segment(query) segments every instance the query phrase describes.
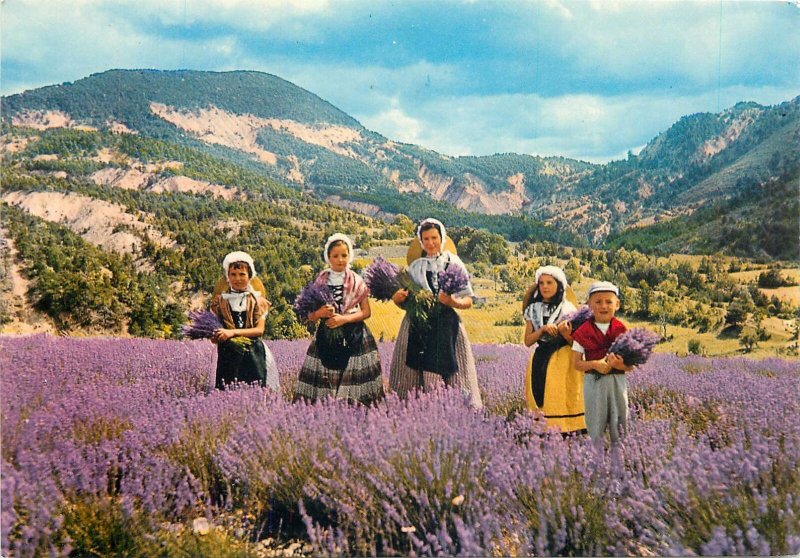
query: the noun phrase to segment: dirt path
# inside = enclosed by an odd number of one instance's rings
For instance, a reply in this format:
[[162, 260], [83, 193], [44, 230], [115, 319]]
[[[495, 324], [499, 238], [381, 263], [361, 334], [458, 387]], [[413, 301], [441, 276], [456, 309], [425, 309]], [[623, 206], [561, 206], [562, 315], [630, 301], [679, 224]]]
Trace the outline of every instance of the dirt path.
[[55, 326], [45, 315], [35, 310], [27, 301], [27, 293], [30, 281], [23, 276], [17, 263], [17, 252], [5, 229], [0, 226], [0, 251], [3, 255], [0, 259], [0, 304], [5, 308], [11, 319], [9, 323], [0, 325], [0, 334], [22, 335], [36, 333], [57, 333]]

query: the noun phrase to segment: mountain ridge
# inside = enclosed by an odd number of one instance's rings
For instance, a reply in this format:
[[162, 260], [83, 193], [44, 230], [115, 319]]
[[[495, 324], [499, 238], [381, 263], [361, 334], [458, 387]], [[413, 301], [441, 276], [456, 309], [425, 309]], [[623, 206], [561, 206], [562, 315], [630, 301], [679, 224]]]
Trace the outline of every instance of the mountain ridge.
[[73, 127], [143, 135], [184, 145], [234, 162], [295, 188], [373, 205], [389, 192], [422, 195], [467, 211], [492, 215], [527, 214], [556, 228], [578, 234], [597, 246], [610, 234], [688, 214], [720, 198], [735, 197], [753, 181], [765, 184], [800, 164], [797, 150], [790, 149], [800, 138], [800, 97], [769, 107], [744, 101], [720, 112], [687, 115], [656, 136], [637, 155], [600, 165], [567, 158], [510, 153], [451, 157], [417, 145], [394, 141], [365, 128], [355, 119], [314, 94], [272, 74], [250, 71], [219, 72], [140, 70], [109, 70], [66, 84], [50, 86], [2, 98], [4, 124]]

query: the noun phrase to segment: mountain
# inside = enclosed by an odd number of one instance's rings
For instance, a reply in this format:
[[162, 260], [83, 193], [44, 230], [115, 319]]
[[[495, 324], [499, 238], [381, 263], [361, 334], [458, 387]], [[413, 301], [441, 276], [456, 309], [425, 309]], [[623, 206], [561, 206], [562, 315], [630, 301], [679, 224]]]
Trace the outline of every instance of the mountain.
[[450, 157], [413, 145], [392, 141], [361, 126], [356, 120], [311, 93], [273, 75], [255, 72], [224, 72], [113, 70], [61, 85], [42, 88], [3, 98], [3, 120], [18, 125], [42, 127], [59, 125], [136, 133], [194, 147], [257, 168], [277, 180], [319, 191], [371, 191], [388, 188], [404, 192], [424, 193], [462, 209], [490, 214], [503, 214], [523, 209], [538, 192], [549, 190], [557, 184], [571, 181], [592, 167], [588, 164], [558, 157], [548, 158], [511, 154], [486, 157]]
[[[497, 215], [497, 220], [486, 219], [489, 228], [517, 241], [535, 229], [554, 239], [557, 235], [534, 224], [540, 220], [576, 242], [574, 235], [599, 247], [610, 234], [617, 235], [632, 227], [641, 228], [691, 214], [705, 206], [738, 196], [753, 183], [768, 184], [800, 166], [800, 97], [771, 107], [742, 102], [717, 114], [705, 113], [686, 116], [651, 140], [639, 154], [601, 166], [562, 157], [542, 157], [510, 153], [476, 157], [449, 157], [421, 147], [397, 142], [366, 129], [353, 118], [317, 96], [278, 77], [258, 72], [225, 72], [112, 70], [69, 83], [42, 88], [2, 98], [3, 125], [39, 129], [60, 127], [121, 133], [157, 139], [223, 160], [296, 189], [312, 191], [318, 196], [373, 215], [404, 213], [414, 218], [431, 213], [458, 217], [463, 224], [477, 225], [475, 214]], [[519, 222], [504, 223], [507, 215], [533, 217]]]
[[707, 203], [690, 214], [680, 216], [645, 227], [633, 227], [607, 237], [605, 245], [608, 249], [622, 248], [663, 255], [675, 253], [725, 253], [736, 256], [772, 260], [800, 261], [800, 248], [798, 244], [798, 216], [800, 212], [800, 175], [795, 167], [793, 171], [765, 182], [751, 181], [731, 197]]
[[449, 157], [421, 147], [397, 142], [366, 129], [353, 118], [311, 93], [273, 75], [256, 72], [224, 72], [112, 70], [70, 83], [47, 87], [3, 98], [3, 122], [38, 127], [63, 126], [134, 133], [187, 146], [259, 172], [279, 182], [358, 203], [371, 203], [378, 199], [409, 199], [399, 194], [416, 194], [471, 212], [499, 215], [522, 212], [600, 245], [609, 234], [689, 214], [708, 203], [736, 195], [753, 179], [765, 183], [798, 165], [797, 139], [800, 133], [799, 98], [771, 107], [742, 102], [717, 114], [703, 113], [684, 117], [649, 142], [637, 156], [599, 166], [558, 156], [545, 158], [521, 154], [500, 154], [478, 157]]
[[[796, 172], [800, 164], [800, 152], [797, 148], [800, 137], [800, 96], [791, 101], [771, 107], [765, 107], [752, 103], [741, 103], [718, 114], [698, 114], [685, 117], [649, 142], [637, 156], [630, 155], [627, 160], [598, 165], [572, 185], [558, 189], [550, 199], [531, 206], [531, 214], [548, 222], [556, 223], [565, 217], [574, 230], [599, 242], [610, 233], [619, 233], [633, 226], [640, 227], [684, 215], [690, 215], [701, 207], [739, 196], [754, 183], [767, 185]], [[751, 203], [752, 199], [746, 196], [740, 202]]]

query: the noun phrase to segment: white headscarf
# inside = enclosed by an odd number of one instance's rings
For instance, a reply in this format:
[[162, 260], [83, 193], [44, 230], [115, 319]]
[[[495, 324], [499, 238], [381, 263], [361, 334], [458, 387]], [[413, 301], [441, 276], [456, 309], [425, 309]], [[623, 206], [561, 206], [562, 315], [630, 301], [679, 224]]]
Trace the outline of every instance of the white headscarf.
[[[568, 282], [565, 274], [563, 270], [556, 266], [542, 266], [537, 269], [535, 273], [535, 285], [537, 285], [531, 296], [531, 300], [536, 297], [538, 290], [538, 284], [542, 275], [548, 275], [554, 278], [557, 282], [561, 284], [564, 294], [561, 302], [557, 307], [553, 308], [547, 323], [554, 324], [563, 312], [565, 314], [575, 310], [574, 305], [566, 299], [566, 291], [568, 287]], [[524, 310], [523, 314], [524, 318], [532, 322], [534, 329], [540, 329], [544, 324], [543, 318], [545, 303], [541, 302], [533, 302]]]
[[329, 249], [332, 244], [337, 241], [342, 241], [348, 246], [348, 258], [347, 267], [349, 268], [354, 258], [354, 252], [352, 240], [347, 236], [341, 233], [336, 233], [330, 236], [329, 236], [326, 242], [323, 253], [324, 260], [330, 267], [329, 254]]
[[[441, 238], [441, 246], [440, 251], [444, 251], [445, 244], [447, 239], [446, 229], [442, 222], [436, 219], [432, 218], [426, 218], [419, 223], [416, 229], [416, 235], [422, 247], [422, 226], [429, 223], [436, 225], [439, 229], [440, 234]], [[423, 250], [424, 253], [424, 247]]]

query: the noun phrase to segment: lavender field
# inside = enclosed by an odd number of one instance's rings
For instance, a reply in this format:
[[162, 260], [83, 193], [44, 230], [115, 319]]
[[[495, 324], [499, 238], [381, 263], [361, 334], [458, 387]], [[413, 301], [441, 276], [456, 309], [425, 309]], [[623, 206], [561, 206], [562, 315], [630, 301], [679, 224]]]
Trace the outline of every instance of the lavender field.
[[[318, 555], [783, 555], [800, 553], [800, 365], [797, 361], [687, 358], [658, 354], [630, 376], [632, 429], [617, 454], [597, 450], [585, 438], [567, 439], [546, 433], [539, 419], [523, 411], [522, 378], [528, 352], [519, 346], [477, 345], [478, 371], [486, 409], [473, 411], [456, 391], [439, 391], [404, 402], [392, 397], [373, 410], [331, 402], [309, 405], [288, 402], [308, 341], [268, 341], [281, 371], [281, 394], [251, 387], [225, 392], [213, 392], [214, 351], [210, 342], [127, 339], [77, 339], [32, 336], [0, 339], [2, 384], [2, 556], [72, 555], [77, 556], [265, 556], [263, 540], [301, 541], [296, 550]], [[385, 343], [379, 346], [387, 375], [393, 344]]]

